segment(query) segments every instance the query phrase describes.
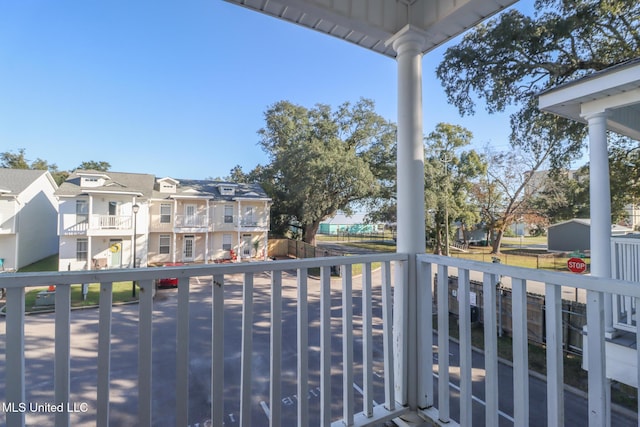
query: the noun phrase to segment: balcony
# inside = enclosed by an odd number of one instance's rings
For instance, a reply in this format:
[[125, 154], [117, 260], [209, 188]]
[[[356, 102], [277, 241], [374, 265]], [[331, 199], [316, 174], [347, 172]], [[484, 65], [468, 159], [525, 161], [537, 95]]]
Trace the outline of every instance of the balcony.
[[5, 234], [14, 234], [16, 230], [15, 229], [15, 215], [14, 217], [13, 215], [9, 217], [4, 219], [5, 220], [0, 220], [0, 235]]
[[201, 214], [196, 214], [192, 215], [176, 215], [174, 227], [178, 230], [186, 230], [191, 232], [200, 231], [207, 231], [209, 228], [209, 219], [207, 215]]
[[[564, 425], [562, 349], [561, 285], [586, 290], [589, 301], [589, 407], [582, 421], [593, 426], [604, 425], [605, 384], [604, 365], [603, 291], [640, 299], [638, 283], [519, 268], [429, 255], [417, 255], [417, 286], [409, 286], [407, 254], [382, 254], [291, 261], [207, 265], [128, 270], [0, 275], [0, 287], [7, 288], [7, 301], [6, 329], [3, 391], [7, 402], [0, 417], [8, 425], [109, 425], [110, 421], [132, 425], [256, 425], [377, 425], [407, 413], [415, 402], [417, 417], [463, 425], [499, 425], [501, 415], [508, 411], [515, 425], [528, 425], [531, 405], [540, 405], [540, 397], [529, 395], [526, 302], [526, 281], [545, 282], [547, 347], [546, 425]], [[513, 295], [513, 392], [499, 391], [495, 310], [484, 312], [485, 360], [483, 369], [472, 366], [470, 310], [460, 310], [459, 366], [450, 362], [447, 279], [450, 274], [458, 275], [458, 306], [470, 307], [469, 277], [483, 278], [483, 307], [497, 307], [495, 286], [498, 276], [510, 277]], [[57, 283], [55, 312], [39, 321], [24, 314], [25, 287]], [[101, 282], [100, 308], [70, 312], [70, 284]], [[112, 307], [112, 281], [137, 280], [141, 288], [139, 305]], [[167, 298], [153, 299], [153, 281], [168, 275], [179, 279], [178, 290]], [[26, 402], [64, 404], [68, 411], [9, 411]], [[484, 383], [486, 406], [479, 408], [471, 391]], [[340, 264], [341, 278], [330, 278], [330, 269]], [[433, 301], [433, 274], [437, 273], [437, 301]], [[352, 275], [351, 265], [362, 265], [362, 275]]]
[[255, 218], [241, 218], [240, 223], [240, 231], [263, 231], [268, 229], [269, 225], [267, 221], [263, 219], [264, 220], [259, 220]]
[[133, 229], [133, 219], [131, 215], [111, 215], [93, 214], [88, 216], [88, 221], [86, 216], [79, 216], [75, 214], [61, 214], [61, 235], [116, 235], [131, 234]]

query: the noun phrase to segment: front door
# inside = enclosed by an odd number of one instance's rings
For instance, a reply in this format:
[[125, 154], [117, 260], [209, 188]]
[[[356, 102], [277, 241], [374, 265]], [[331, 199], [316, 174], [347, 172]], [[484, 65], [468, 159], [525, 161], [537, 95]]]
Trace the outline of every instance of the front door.
[[193, 235], [185, 235], [184, 237], [183, 248], [183, 261], [188, 262], [193, 261], [194, 257], [194, 248], [195, 236]]
[[248, 234], [244, 234], [243, 237], [243, 249], [242, 256], [245, 258], [250, 258], [251, 256], [252, 244], [252, 235]]
[[109, 239], [109, 255], [110, 253], [108, 268], [122, 268], [122, 239]]

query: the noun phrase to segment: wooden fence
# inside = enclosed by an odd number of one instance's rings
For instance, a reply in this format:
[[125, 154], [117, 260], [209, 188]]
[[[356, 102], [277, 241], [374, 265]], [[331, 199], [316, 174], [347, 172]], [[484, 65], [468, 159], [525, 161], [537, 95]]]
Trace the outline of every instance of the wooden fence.
[[[586, 323], [586, 304], [573, 301], [562, 300], [563, 346], [566, 352], [581, 353], [583, 337], [582, 332], [583, 327]], [[544, 344], [546, 340], [545, 309], [545, 296], [527, 292], [527, 316], [529, 341], [533, 343]], [[512, 293], [510, 288], [496, 287], [496, 310], [498, 322], [498, 327], [506, 335], [511, 336], [512, 328]], [[482, 323], [484, 318], [483, 294], [482, 283], [471, 279], [470, 287], [472, 306], [470, 310], [477, 311], [477, 321]], [[454, 315], [459, 315], [459, 306], [457, 298], [458, 278], [451, 275], [448, 279], [449, 289], [449, 312]], [[436, 293], [437, 287], [433, 286]]]
[[341, 256], [343, 253], [322, 249], [298, 240], [288, 239], [270, 239], [268, 246], [268, 256], [271, 258], [281, 258], [285, 257], [294, 258], [311, 258], [333, 256]]

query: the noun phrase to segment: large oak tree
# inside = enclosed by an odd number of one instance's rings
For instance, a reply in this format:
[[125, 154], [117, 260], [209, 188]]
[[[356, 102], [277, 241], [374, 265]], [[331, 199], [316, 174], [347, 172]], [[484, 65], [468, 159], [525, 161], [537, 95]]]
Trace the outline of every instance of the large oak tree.
[[291, 227], [298, 227], [305, 242], [314, 244], [320, 222], [334, 214], [339, 210], [349, 212], [355, 202], [363, 202], [381, 195], [383, 190], [392, 186], [395, 163], [395, 125], [379, 116], [374, 110], [374, 102], [362, 98], [356, 103], [344, 103], [334, 110], [330, 106], [319, 104], [310, 109], [284, 100], [269, 107], [265, 113], [265, 126], [259, 131], [261, 148], [268, 154], [270, 162], [265, 166], [259, 166], [260, 181], [273, 201], [272, 212], [272, 230], [281, 232]]
[[519, 108], [511, 117], [511, 143], [533, 153], [546, 151], [547, 147], [554, 148], [550, 158], [553, 166], [561, 166], [582, 153], [586, 130], [583, 125], [539, 111], [537, 107], [538, 94], [542, 91], [585, 75], [640, 56], [640, 3], [636, 0], [535, 0], [535, 15], [529, 17], [514, 8], [467, 33], [461, 42], [447, 50], [437, 72], [450, 102], [457, 106], [461, 114], [473, 114], [478, 99], [484, 102], [488, 112], [503, 112], [509, 105]]

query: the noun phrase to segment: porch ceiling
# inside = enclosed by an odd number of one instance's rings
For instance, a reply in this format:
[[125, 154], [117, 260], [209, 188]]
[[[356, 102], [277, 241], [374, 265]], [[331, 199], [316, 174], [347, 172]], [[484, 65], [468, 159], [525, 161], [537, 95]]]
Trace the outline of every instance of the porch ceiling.
[[226, 1], [322, 32], [395, 59], [396, 53], [388, 42], [392, 36], [408, 25], [425, 33], [427, 40], [422, 53], [426, 53], [517, 1], [518, 0], [226, 0]]
[[542, 93], [539, 98], [539, 106], [541, 110], [584, 123], [588, 121], [582, 116], [604, 111], [610, 112], [607, 118], [607, 129], [640, 141], [640, 57], [609, 68]]

